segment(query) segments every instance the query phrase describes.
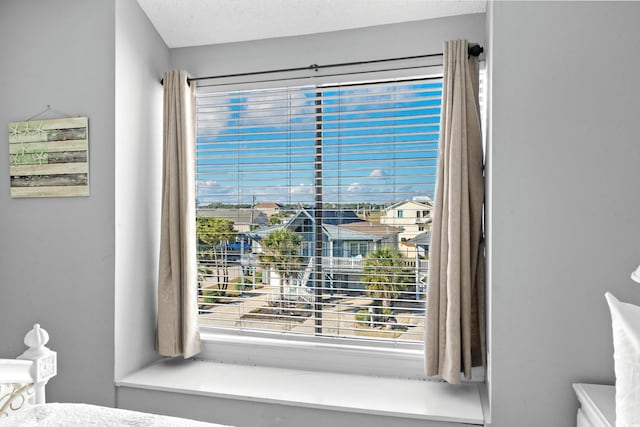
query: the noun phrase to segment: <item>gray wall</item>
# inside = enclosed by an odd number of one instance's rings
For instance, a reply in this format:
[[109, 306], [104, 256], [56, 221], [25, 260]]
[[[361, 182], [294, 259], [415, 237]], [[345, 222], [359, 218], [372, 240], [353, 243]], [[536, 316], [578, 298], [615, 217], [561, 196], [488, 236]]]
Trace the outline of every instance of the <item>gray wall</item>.
[[[60, 350], [59, 375], [49, 384], [48, 397], [54, 400], [91, 402], [109, 405], [114, 403], [113, 371], [114, 297], [114, 131], [115, 127], [114, 78], [115, 57], [114, 40], [114, 3], [110, 1], [59, 0], [53, 1], [5, 0], [0, 3], [0, 126], [4, 129], [0, 154], [0, 348], [0, 357], [14, 357], [24, 351], [22, 340], [24, 333], [37, 321], [48, 330], [52, 338], [51, 348]], [[61, 112], [89, 117], [90, 197], [74, 198], [10, 199], [6, 125], [9, 121], [24, 120], [45, 109], [48, 104]]]
[[312, 64], [327, 64], [381, 59], [442, 52], [443, 40], [463, 38], [480, 43], [484, 42], [485, 33], [484, 24], [484, 14], [474, 14], [455, 17], [378, 26], [354, 30], [348, 30], [301, 36], [175, 49], [171, 49], [171, 58], [174, 68], [184, 69], [191, 73], [194, 77], [308, 66]]
[[413, 419], [404, 419], [375, 415], [336, 411], [325, 411], [319, 409], [280, 405], [279, 404], [206, 397], [150, 390], [130, 389], [125, 387], [118, 390], [118, 400], [125, 403], [119, 407], [143, 411], [184, 417], [207, 421], [214, 419], [218, 423], [240, 427], [283, 427], [288, 426], [323, 427], [470, 427], [470, 424], [463, 424]]
[[571, 382], [614, 382], [609, 312], [602, 294], [609, 289], [622, 300], [640, 304], [640, 287], [628, 277], [640, 261], [640, 190], [640, 144], [638, 140], [638, 114], [640, 110], [640, 56], [636, 55], [640, 40], [640, 3], [518, 2], [493, 2], [488, 13], [489, 33], [491, 122], [489, 143], [491, 267], [491, 313], [490, 343], [492, 412], [493, 426], [574, 426], [577, 402], [571, 388]]
[[0, 116], [4, 122], [26, 119], [50, 105], [57, 110], [89, 117], [91, 197], [85, 198], [13, 199], [9, 197], [8, 150], [0, 150], [0, 289], [0, 357], [14, 357], [23, 351], [22, 337], [34, 322], [40, 322], [52, 336], [51, 348], [59, 351], [59, 374], [48, 386], [48, 400], [96, 403], [111, 406], [115, 404], [114, 376], [120, 377], [154, 359], [155, 301], [154, 283], [157, 272], [157, 261], [162, 133], [162, 87], [159, 82], [163, 72], [169, 69], [169, 51], [135, 1], [123, 0], [92, 2], [68, 0], [45, 1], [15, 0], [0, 2], [0, 93]]
[[[441, 52], [443, 40], [463, 38], [484, 44], [485, 24], [484, 14], [450, 18], [327, 33], [306, 36], [176, 49], [170, 50], [172, 68], [182, 68], [197, 76], [243, 72], [304, 66], [314, 63], [323, 64], [415, 55]], [[420, 421], [377, 417], [370, 415], [332, 412], [235, 400], [231, 400], [157, 392], [123, 387], [118, 389], [118, 407], [180, 416], [189, 415], [199, 419], [243, 426], [323, 426], [329, 424], [337, 426], [352, 426], [359, 425], [408, 427], [413, 426], [435, 427], [443, 424]], [[135, 326], [135, 334], [139, 333], [137, 324], [131, 323], [130, 328]], [[116, 244], [119, 258], [120, 245]], [[118, 168], [121, 160], [118, 155]], [[118, 204], [121, 199], [117, 193]]]
[[162, 136], [162, 87], [160, 80], [164, 72], [170, 69], [168, 49], [135, 0], [116, 0], [116, 66], [115, 221], [115, 379], [119, 378], [143, 366], [158, 357], [155, 351], [155, 292], [158, 265], [161, 194]]
[[[640, 290], [628, 277], [640, 260], [640, 229], [636, 224], [640, 207], [640, 145], [637, 141], [640, 84], [636, 76], [640, 60], [634, 53], [640, 38], [635, 25], [640, 13], [640, 3], [585, 3], [497, 2], [489, 5], [487, 38], [490, 73], [489, 175], [490, 279], [490, 384], [493, 426], [572, 425], [577, 405], [569, 384], [576, 381], [613, 382], [613, 366], [609, 317], [602, 293], [609, 289], [621, 299], [640, 304]], [[0, 357], [12, 357], [22, 352], [22, 335], [35, 321], [44, 324], [53, 337], [52, 348], [64, 351], [59, 373], [48, 389], [51, 399], [109, 404], [114, 404], [113, 374], [123, 375], [151, 358], [153, 305], [149, 299], [155, 274], [155, 235], [158, 159], [143, 156], [157, 141], [158, 110], [149, 111], [145, 100], [156, 103], [159, 95], [154, 75], [168, 65], [165, 50], [137, 9], [124, 0], [89, 2], [78, 0], [8, 0], [0, 2], [0, 116], [5, 122], [25, 119], [50, 105], [59, 110], [90, 117], [91, 197], [63, 199], [10, 199], [7, 150], [0, 150], [0, 343]], [[416, 54], [441, 50], [441, 40], [461, 37], [484, 43], [484, 17], [480, 15], [310, 36], [175, 50], [171, 52], [172, 68], [185, 68], [195, 75], [212, 74]], [[153, 408], [152, 393], [132, 391], [122, 406]], [[305, 412], [284, 411], [289, 420], [304, 420]], [[134, 180], [134, 168], [141, 175], [139, 184], [127, 185]], [[141, 353], [130, 358], [124, 350], [130, 347]], [[185, 408], [203, 403], [182, 399]], [[127, 160], [129, 144], [135, 153]]]

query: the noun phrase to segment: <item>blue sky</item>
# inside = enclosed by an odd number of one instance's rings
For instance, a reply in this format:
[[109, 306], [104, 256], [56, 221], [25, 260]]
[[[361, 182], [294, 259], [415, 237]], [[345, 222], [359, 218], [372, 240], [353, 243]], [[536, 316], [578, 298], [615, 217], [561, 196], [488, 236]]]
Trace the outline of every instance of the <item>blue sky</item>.
[[197, 97], [199, 116], [197, 142], [198, 202], [250, 203], [254, 196], [257, 201], [276, 201], [281, 203], [312, 204], [314, 199], [314, 167], [318, 109], [321, 109], [323, 154], [322, 168], [324, 201], [330, 203], [390, 203], [418, 196], [433, 196], [435, 178], [442, 84], [440, 80], [377, 85], [371, 84], [322, 88], [307, 86], [285, 90], [263, 90], [236, 92]]

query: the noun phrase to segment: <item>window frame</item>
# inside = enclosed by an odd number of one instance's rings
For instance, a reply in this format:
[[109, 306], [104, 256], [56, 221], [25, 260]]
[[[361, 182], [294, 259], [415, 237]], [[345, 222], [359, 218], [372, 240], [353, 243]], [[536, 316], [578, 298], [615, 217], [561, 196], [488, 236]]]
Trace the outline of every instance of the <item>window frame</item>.
[[252, 366], [266, 366], [280, 368], [330, 372], [412, 379], [424, 379], [424, 351], [409, 345], [397, 345], [391, 348], [340, 337], [340, 343], [336, 343], [336, 338], [328, 337], [291, 337], [281, 334], [257, 334], [250, 331], [228, 331], [201, 326], [200, 331], [203, 351], [197, 357], [211, 361]]
[[[230, 330], [199, 325], [203, 349], [198, 358], [226, 363], [267, 366], [297, 369], [304, 369], [401, 378], [424, 379], [424, 343], [390, 343], [370, 342], [342, 337], [319, 337], [288, 336], [279, 333], [255, 332], [243, 330]], [[416, 68], [415, 60], [405, 61], [396, 68], [389, 71], [380, 71], [373, 68], [358, 71], [338, 69], [324, 75], [320, 73], [309, 77], [299, 77], [288, 75], [274, 75], [272, 79], [250, 82], [240, 82], [232, 78], [223, 80], [214, 85], [205, 85], [207, 91], [217, 91], [213, 87], [221, 86], [221, 91], [228, 91], [246, 89], [264, 89], [274, 87], [273, 81], [277, 81], [276, 86], [315, 84], [319, 85], [335, 83], [335, 76], [348, 76], [352, 73], [359, 75], [354, 80], [370, 81], [420, 76], [429, 77], [442, 77], [442, 67], [438, 58], [425, 60], [420, 65], [425, 68]]]

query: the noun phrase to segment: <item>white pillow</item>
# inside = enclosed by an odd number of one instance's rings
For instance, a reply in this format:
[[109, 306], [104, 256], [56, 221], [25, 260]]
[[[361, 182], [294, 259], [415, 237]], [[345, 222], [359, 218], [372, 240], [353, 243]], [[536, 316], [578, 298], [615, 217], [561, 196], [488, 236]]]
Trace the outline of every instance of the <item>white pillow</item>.
[[611, 312], [614, 350], [614, 364], [616, 380], [616, 427], [640, 426], [640, 307], [627, 303], [622, 303], [607, 291], [605, 295]]

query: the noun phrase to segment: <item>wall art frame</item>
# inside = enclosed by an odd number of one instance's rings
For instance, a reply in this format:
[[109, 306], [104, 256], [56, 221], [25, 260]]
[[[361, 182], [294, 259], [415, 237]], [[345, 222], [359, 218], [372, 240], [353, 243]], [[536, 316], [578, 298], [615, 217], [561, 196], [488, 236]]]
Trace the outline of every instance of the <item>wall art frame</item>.
[[9, 123], [10, 195], [14, 198], [49, 197], [76, 197], [89, 196], [89, 137], [87, 116], [42, 120], [31, 120]]

